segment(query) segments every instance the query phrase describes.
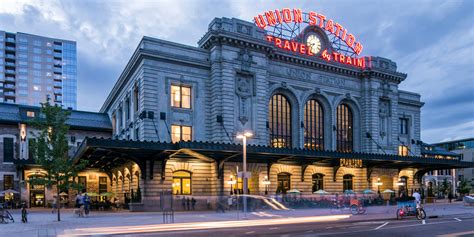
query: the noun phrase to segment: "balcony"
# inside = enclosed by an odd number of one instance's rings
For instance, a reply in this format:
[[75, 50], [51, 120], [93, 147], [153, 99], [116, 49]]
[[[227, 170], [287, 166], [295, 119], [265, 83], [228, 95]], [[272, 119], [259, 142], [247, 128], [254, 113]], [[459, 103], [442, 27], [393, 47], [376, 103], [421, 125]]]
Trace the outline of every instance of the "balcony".
[[3, 88], [6, 90], [14, 90], [15, 89], [15, 85], [9, 84], [5, 84]]
[[16, 59], [15, 55], [13, 54], [7, 54], [6, 53], [5, 58], [12, 59]]
[[10, 46], [6, 46], [5, 49], [7, 52], [10, 51], [15, 51], [16, 50], [15, 47]]
[[4, 94], [5, 97], [15, 97], [15, 93], [11, 91], [5, 91]]
[[14, 67], [16, 66], [16, 64], [12, 62], [7, 62], [6, 61], [5, 66]]
[[53, 49], [56, 50], [62, 50], [62, 45], [60, 45], [54, 44], [54, 45]]
[[15, 82], [15, 77], [13, 76], [6, 76], [5, 79], [6, 82]]
[[6, 76], [7, 74], [11, 74], [14, 75], [16, 73], [15, 70], [8, 69], [6, 70], [5, 71]]
[[6, 40], [6, 42], [15, 43], [15, 38], [13, 38], [7, 37]]

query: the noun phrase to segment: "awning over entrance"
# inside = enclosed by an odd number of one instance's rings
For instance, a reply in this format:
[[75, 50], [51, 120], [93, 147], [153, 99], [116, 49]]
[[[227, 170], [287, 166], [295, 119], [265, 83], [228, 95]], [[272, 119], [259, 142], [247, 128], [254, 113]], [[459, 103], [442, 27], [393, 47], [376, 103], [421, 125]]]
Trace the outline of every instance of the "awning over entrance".
[[[76, 162], [82, 159], [87, 160], [89, 168], [96, 168], [107, 171], [131, 161], [136, 163], [141, 167], [143, 179], [148, 164], [149, 174], [153, 178], [153, 162], [160, 162], [165, 164], [169, 158], [188, 159], [200, 159], [206, 162], [217, 162], [220, 178], [223, 174], [224, 162], [242, 162], [242, 145], [238, 144], [203, 142], [194, 141], [173, 143], [92, 138], [85, 138], [74, 156]], [[388, 168], [401, 170], [408, 168], [415, 168], [419, 170], [415, 176], [420, 179], [423, 174], [431, 170], [465, 168], [474, 167], [474, 163], [461, 161], [456, 158], [448, 159], [440, 159], [417, 156], [405, 156], [352, 152], [348, 153], [335, 151], [322, 151], [294, 148], [274, 148], [266, 146], [248, 145], [247, 150], [247, 163], [263, 163], [268, 164], [268, 168], [275, 163], [299, 165], [303, 166], [302, 173], [310, 165], [334, 167], [335, 173], [340, 166], [355, 165], [360, 168], [367, 168], [368, 178], [374, 168]]]

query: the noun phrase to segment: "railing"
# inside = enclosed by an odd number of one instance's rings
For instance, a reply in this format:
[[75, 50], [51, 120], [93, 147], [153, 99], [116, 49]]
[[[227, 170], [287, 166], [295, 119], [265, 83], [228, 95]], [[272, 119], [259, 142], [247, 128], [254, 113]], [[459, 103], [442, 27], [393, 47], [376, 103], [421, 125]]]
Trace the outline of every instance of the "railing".
[[15, 55], [10, 54], [6, 54], [5, 56], [6, 58], [15, 59]]
[[6, 81], [13, 81], [14, 82], [15, 81], [15, 77], [7, 76], [5, 78]]
[[7, 50], [10, 51], [15, 51], [15, 47], [8, 46], [4, 48]]
[[9, 42], [15, 43], [15, 38], [6, 38], [6, 41]]

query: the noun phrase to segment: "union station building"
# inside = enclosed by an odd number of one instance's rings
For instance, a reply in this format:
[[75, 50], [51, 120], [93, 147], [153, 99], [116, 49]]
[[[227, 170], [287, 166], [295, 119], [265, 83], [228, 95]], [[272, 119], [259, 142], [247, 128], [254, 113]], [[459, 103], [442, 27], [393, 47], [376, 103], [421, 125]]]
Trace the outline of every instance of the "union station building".
[[[399, 89], [399, 84], [407, 79], [407, 74], [397, 71], [396, 62], [380, 57], [360, 57], [324, 26], [299, 24], [300, 28], [288, 31], [281, 26], [263, 28], [257, 24], [233, 18], [215, 18], [195, 47], [144, 36], [98, 113], [81, 112], [87, 121], [74, 128], [81, 133], [72, 143], [71, 157], [76, 160], [88, 160], [88, 169], [80, 175], [81, 182], [94, 192], [113, 192], [122, 202], [140, 188], [142, 202], [147, 209], [159, 208], [161, 192], [167, 191], [180, 197], [190, 195], [199, 200], [242, 192], [242, 179], [237, 177], [242, 168], [242, 142], [236, 135], [250, 131], [253, 135], [247, 138], [247, 169], [250, 173], [249, 193], [259, 195], [283, 193], [291, 189], [298, 189], [304, 197], [322, 189], [330, 193], [342, 193], [348, 189], [361, 194], [365, 189], [405, 191], [409, 194], [422, 187], [422, 176], [432, 170], [472, 167], [472, 163], [460, 161], [458, 156], [422, 155], [422, 142], [420, 138], [420, 110], [423, 105], [419, 94]], [[12, 162], [16, 185], [26, 192], [32, 192], [25, 179], [40, 169], [31, 164], [31, 157], [19, 157], [20, 145], [14, 147]], [[23, 122], [17, 120], [15, 132], [0, 129], [1, 133], [12, 132], [13, 143], [20, 144], [23, 140], [19, 136]], [[322, 58], [322, 54], [339, 55], [357, 59], [358, 64], [352, 65], [343, 60]], [[284, 43], [278, 44], [275, 37], [305, 45], [296, 50], [288, 50]], [[21, 198], [30, 202], [31, 194], [24, 194]], [[5, 140], [0, 146], [5, 150]]]

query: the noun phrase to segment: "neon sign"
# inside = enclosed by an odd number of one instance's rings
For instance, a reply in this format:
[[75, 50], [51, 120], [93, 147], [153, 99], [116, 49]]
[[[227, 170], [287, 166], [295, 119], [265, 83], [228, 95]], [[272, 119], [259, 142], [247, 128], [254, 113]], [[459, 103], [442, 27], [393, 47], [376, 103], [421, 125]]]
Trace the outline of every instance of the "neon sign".
[[[325, 60], [344, 64], [361, 68], [365, 68], [365, 59], [356, 57], [363, 51], [363, 46], [361, 42], [357, 41], [355, 36], [339, 23], [333, 20], [328, 18], [324, 15], [312, 11], [305, 13], [300, 9], [293, 9], [285, 8], [281, 10], [268, 11], [254, 17], [254, 22], [259, 28], [267, 30], [266, 40], [281, 49], [308, 56], [315, 56], [308, 44], [302, 41], [301, 35], [300, 25], [304, 23], [313, 27], [318, 27], [329, 34], [333, 36], [333, 46], [336, 42], [339, 47], [333, 47], [334, 50], [325, 49], [317, 53], [319, 57]], [[299, 32], [295, 32], [297, 28]]]

